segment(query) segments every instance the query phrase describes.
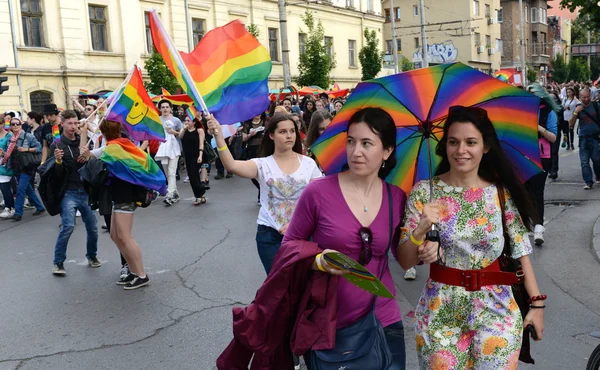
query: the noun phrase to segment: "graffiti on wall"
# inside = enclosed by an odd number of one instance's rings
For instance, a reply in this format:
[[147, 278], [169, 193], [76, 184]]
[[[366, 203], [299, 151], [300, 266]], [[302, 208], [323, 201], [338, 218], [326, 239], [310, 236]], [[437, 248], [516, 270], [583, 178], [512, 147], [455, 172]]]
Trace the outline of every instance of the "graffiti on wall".
[[[427, 59], [429, 63], [448, 63], [456, 61], [458, 54], [458, 50], [454, 47], [452, 39], [447, 41], [431, 45], [427, 44]], [[413, 55], [413, 62], [422, 62], [422, 50], [420, 47]]]

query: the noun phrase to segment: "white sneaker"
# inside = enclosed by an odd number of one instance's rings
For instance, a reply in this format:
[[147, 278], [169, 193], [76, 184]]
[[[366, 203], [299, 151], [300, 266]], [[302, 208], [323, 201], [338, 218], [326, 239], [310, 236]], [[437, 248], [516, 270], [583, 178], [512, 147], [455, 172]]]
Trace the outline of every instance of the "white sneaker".
[[545, 230], [544, 226], [538, 224], [538, 225], [535, 226], [534, 233], [534, 241], [535, 245], [541, 245], [544, 243], [544, 239], [543, 234]]
[[583, 188], [584, 190], [588, 190], [592, 189], [593, 184], [587, 184], [586, 185], [585, 184]]
[[414, 267], [407, 269], [404, 275], [404, 279], [407, 280], [415, 280], [416, 278], [416, 271], [415, 267]]
[[77, 210], [76, 213], [76, 217], [81, 217], [81, 214], [79, 210]]
[[189, 176], [186, 176], [184, 180], [182, 181], [185, 183], [189, 183], [190, 181]]
[[0, 218], [9, 218], [13, 216], [15, 211], [13, 210], [15, 209], [7, 208], [7, 206], [1, 214], [0, 212]]

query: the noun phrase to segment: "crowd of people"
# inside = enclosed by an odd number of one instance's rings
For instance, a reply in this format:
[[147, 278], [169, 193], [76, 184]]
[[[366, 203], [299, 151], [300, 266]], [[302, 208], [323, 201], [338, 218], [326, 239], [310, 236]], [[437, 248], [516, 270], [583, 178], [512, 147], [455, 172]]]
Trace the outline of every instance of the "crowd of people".
[[[427, 182], [417, 183], [409, 194], [383, 181], [396, 165], [396, 127], [385, 107], [359, 109], [348, 121], [346, 150], [348, 170], [325, 177], [311, 148], [344, 105], [345, 98], [333, 100], [326, 94], [298, 99], [290, 94], [271, 104], [268, 110], [240, 124], [236, 132], [226, 137], [215, 117], [200, 112], [191, 118], [186, 105], [176, 106], [167, 98], [157, 103], [166, 141], [133, 142], [120, 123], [104, 119], [105, 101], [84, 104], [73, 98], [74, 110], [59, 111], [55, 104], [47, 104], [41, 112], [27, 112], [27, 121], [15, 110], [0, 115], [6, 125], [0, 127], [0, 185], [4, 208], [0, 218], [21, 221], [26, 207], [36, 208], [31, 217], [45, 213], [60, 214], [61, 221], [55, 247], [52, 274], [64, 277], [67, 245], [79, 214], [87, 230], [87, 257], [90, 267], [99, 268], [96, 208], [104, 218], [105, 228], [121, 253], [122, 268], [117, 283], [130, 290], [149, 285], [140, 247], [131, 235], [134, 211], [162, 197], [163, 206], [171, 207], [180, 201], [181, 173], [186, 172], [183, 183], [190, 183], [195, 207], [207, 203], [213, 165], [216, 169], [213, 181], [237, 176], [251, 180], [257, 190], [258, 218], [256, 236], [257, 253], [267, 277], [256, 298], [234, 325], [244, 325], [246, 338], [236, 337], [217, 362], [220, 369], [247, 368], [248, 351], [254, 353], [253, 362], [275, 361], [281, 369], [300, 364], [296, 355], [303, 355], [309, 369], [319, 369], [338, 332], [370, 318], [380, 326], [389, 369], [404, 369], [406, 357], [402, 316], [396, 299], [378, 298], [337, 277], [350, 272], [327, 264], [326, 254], [340, 251], [374, 272], [391, 293], [397, 292], [389, 268], [389, 251], [406, 271], [405, 280], [415, 280], [417, 264], [431, 264], [431, 272], [416, 310], [416, 344], [420, 366], [424, 369], [448, 364], [449, 368], [516, 369], [524, 330], [530, 324], [539, 340], [543, 337], [545, 296], [540, 293], [528, 255], [533, 252], [528, 233], [533, 232], [535, 245], [544, 243], [544, 191], [547, 178], [558, 179], [560, 149], [574, 150], [577, 136], [584, 190], [600, 183], [600, 129], [599, 92], [596, 87], [573, 83], [526, 87], [541, 98], [538, 128], [540, 155], [544, 170], [522, 185], [516, 178], [485, 109], [460, 106], [449, 112], [436, 153], [443, 159], [429, 187]], [[511, 257], [521, 262], [531, 310], [523, 319], [510, 289], [503, 281], [497, 260], [503, 250], [505, 236], [510, 241]], [[276, 347], [257, 351], [248, 347], [271, 322], [295, 322], [294, 328], [284, 325], [272, 335], [279, 340]], [[452, 276], [466, 270], [494, 272], [487, 284], [472, 291]], [[138, 158], [140, 178], [123, 176], [114, 154], [124, 150]], [[54, 178], [60, 199], [40, 199], [35, 190], [46, 175]], [[425, 240], [432, 225], [437, 225], [441, 235], [439, 242]], [[318, 336], [306, 334], [316, 324], [321, 325]], [[282, 311], [283, 302], [303, 305]], [[110, 181], [101, 175], [106, 168]]]

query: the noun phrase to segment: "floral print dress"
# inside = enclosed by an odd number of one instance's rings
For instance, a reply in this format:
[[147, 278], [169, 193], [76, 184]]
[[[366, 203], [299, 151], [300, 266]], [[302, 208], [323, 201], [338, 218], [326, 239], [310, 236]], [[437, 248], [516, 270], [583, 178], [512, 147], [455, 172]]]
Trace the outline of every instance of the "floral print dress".
[[[416, 345], [421, 369], [485, 369], [493, 370], [517, 368], [522, 336], [522, 318], [509, 286], [499, 285], [485, 286], [479, 291], [467, 292], [463, 287], [447, 285], [428, 279], [415, 313], [416, 325]], [[447, 266], [463, 270], [486, 268], [500, 256], [504, 245], [500, 206], [497, 187], [493, 185], [483, 188], [460, 188], [451, 186], [434, 176], [434, 199], [440, 201], [440, 218], [439, 230], [441, 235], [442, 257]], [[506, 192], [505, 216], [513, 259], [533, 253], [528, 233], [508, 192]], [[415, 185], [407, 200], [404, 226], [402, 230], [401, 244], [408, 239], [411, 232], [417, 227], [424, 204], [429, 202], [429, 184], [425, 180]]]

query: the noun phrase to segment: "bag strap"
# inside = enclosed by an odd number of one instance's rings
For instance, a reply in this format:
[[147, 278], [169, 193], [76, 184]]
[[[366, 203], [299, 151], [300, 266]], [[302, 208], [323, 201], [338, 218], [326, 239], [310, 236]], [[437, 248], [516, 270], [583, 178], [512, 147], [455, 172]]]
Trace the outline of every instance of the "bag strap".
[[[385, 262], [382, 267], [380, 272], [378, 278], [381, 281], [386, 268], [389, 264], [388, 254], [392, 244], [393, 232], [393, 214], [391, 189], [390, 185], [386, 182], [386, 187], [388, 200], [389, 216], [389, 240], [387, 248], [385, 254], [384, 253], [385, 258]], [[374, 311], [376, 306], [376, 303], [378, 296], [374, 295], [374, 297], [371, 310]]]
[[581, 113], [587, 115], [600, 129], [600, 122], [598, 121], [600, 118], [600, 114], [598, 106], [598, 103], [594, 101], [592, 104], [596, 113], [596, 117], [595, 118], [590, 115], [587, 111], [583, 110], [582, 109]]
[[505, 196], [503, 184], [499, 181], [496, 185], [498, 194], [501, 211], [501, 215], [503, 232], [503, 236], [505, 240], [503, 249], [502, 254], [509, 256], [511, 255], [510, 243], [507, 238], [508, 234], [506, 223], [505, 214], [505, 205], [506, 201]]

